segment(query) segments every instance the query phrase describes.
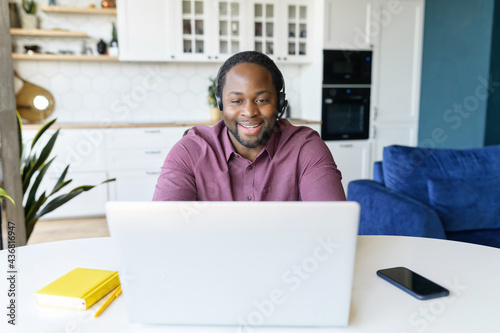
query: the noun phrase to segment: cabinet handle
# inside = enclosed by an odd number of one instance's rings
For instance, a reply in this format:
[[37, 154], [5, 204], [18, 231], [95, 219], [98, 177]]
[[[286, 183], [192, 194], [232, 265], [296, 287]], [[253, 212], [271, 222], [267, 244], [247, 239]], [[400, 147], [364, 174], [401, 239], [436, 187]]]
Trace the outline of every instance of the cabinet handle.
[[216, 59], [218, 59], [218, 56], [213, 57]]
[[373, 120], [374, 118], [374, 122], [377, 118], [378, 114], [378, 107], [373, 107], [374, 115]]
[[146, 171], [146, 175], [159, 175], [160, 173], [160, 171]]
[[156, 130], [144, 130], [144, 133], [149, 134], [155, 134], [160, 133], [160, 130], [158, 129]]
[[161, 154], [161, 151], [145, 151], [145, 154], [150, 155], [156, 155]]
[[353, 144], [341, 144], [340, 147], [343, 148], [352, 148], [353, 146]]
[[376, 137], [376, 127], [372, 127], [372, 131], [373, 139], [377, 138]]
[[171, 59], [174, 59], [175, 57], [175, 55], [171, 55]]
[[209, 60], [210, 58], [211, 60], [211, 56], [207, 56]]

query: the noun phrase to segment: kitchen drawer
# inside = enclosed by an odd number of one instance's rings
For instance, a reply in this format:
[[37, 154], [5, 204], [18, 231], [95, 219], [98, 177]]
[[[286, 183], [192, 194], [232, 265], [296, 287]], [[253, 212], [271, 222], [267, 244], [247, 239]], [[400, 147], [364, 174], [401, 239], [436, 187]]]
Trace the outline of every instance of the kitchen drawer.
[[151, 201], [153, 196], [156, 183], [160, 172], [159, 168], [155, 169], [130, 171], [111, 171], [109, 174], [110, 177], [114, 177], [118, 180], [114, 183], [110, 183], [110, 200], [127, 201]]
[[166, 157], [170, 149], [162, 148], [151, 148], [147, 149], [110, 149], [106, 157], [108, 170], [122, 170], [145, 169], [155, 168], [159, 170], [163, 164]]
[[142, 148], [161, 147], [170, 149], [175, 143], [181, 139], [185, 131], [191, 127], [152, 127], [150, 128], [142, 128], [110, 129], [106, 131], [106, 148], [110, 149], [117, 148]]

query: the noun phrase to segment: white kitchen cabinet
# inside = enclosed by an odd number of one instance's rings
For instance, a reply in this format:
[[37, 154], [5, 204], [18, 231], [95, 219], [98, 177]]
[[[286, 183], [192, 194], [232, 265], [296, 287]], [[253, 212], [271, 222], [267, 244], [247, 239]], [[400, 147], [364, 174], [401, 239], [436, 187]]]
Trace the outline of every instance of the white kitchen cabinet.
[[110, 149], [123, 149], [126, 151], [132, 148], [142, 148], [146, 149], [165, 148], [170, 149], [177, 141], [181, 139], [185, 131], [191, 127], [185, 126], [173, 127], [148, 127], [126, 128], [115, 128], [106, 130], [105, 135], [105, 145], [109, 154]]
[[114, 177], [118, 180], [110, 185], [110, 201], [151, 201], [153, 196], [155, 187], [160, 171], [161, 164], [159, 164], [157, 168], [138, 170], [110, 171], [110, 176]]
[[379, 38], [379, 44], [374, 51], [374, 69], [372, 81], [372, 120], [375, 130], [374, 158], [381, 158], [383, 147], [391, 144], [412, 145], [417, 145], [422, 55], [424, 12], [424, 0], [408, 0], [399, 2], [389, 1], [382, 1], [378, 10], [386, 22], [382, 26]]
[[218, 20], [216, 21], [217, 27], [216, 31], [218, 43], [210, 43], [216, 48], [212, 51], [215, 53], [215, 57], [226, 58], [235, 53], [245, 50], [249, 48], [248, 39], [248, 20], [245, 15], [247, 11], [245, 2], [241, 0], [220, 0], [216, 2], [217, 16]]
[[380, 28], [379, 22], [373, 13], [374, 6], [376, 7], [377, 2], [372, 0], [325, 0], [325, 18], [324, 49], [357, 50], [367, 50], [372, 48]]
[[216, 11], [215, 2], [207, 0], [203, 1], [197, 0], [175, 0], [170, 2], [173, 4], [174, 18], [172, 32], [174, 39], [175, 55], [176, 59], [181, 60], [203, 61], [210, 60], [215, 57], [214, 38], [217, 34], [215, 19]]
[[153, 195], [155, 186], [162, 166], [167, 155], [170, 150], [182, 137], [184, 132], [191, 127], [151, 127], [147, 128], [117, 128], [106, 132], [106, 144], [107, 154], [106, 158], [109, 177], [118, 179], [114, 183], [110, 184], [110, 200], [115, 200], [126, 201], [130, 200], [141, 201], [150, 201]]
[[[374, 57], [375, 67], [379, 70], [373, 81], [376, 95], [375, 100], [377, 111], [375, 121], [384, 122], [416, 121], [418, 117], [420, 90], [422, 48], [423, 34], [423, 1], [401, 1], [396, 14], [392, 15], [390, 21], [382, 28], [380, 36], [380, 47], [376, 49]], [[389, 2], [382, 2], [381, 11], [388, 12]]]
[[367, 140], [360, 141], [356, 141], [327, 141], [325, 142], [329, 148], [338, 167], [342, 174], [342, 184], [347, 195], [347, 188], [350, 181], [361, 179], [368, 179], [371, 175], [371, 142]]
[[279, 62], [309, 62], [311, 58], [312, 47], [310, 34], [312, 30], [312, 15], [313, 11], [312, 7], [314, 2], [301, 0], [284, 0], [280, 1], [262, 0], [251, 0], [249, 10], [252, 28], [248, 36], [251, 42], [251, 49], [267, 54], [275, 60]]
[[117, 0], [117, 28], [120, 52], [119, 53], [119, 59], [123, 61], [164, 61], [172, 59], [175, 55], [175, 50], [172, 42], [173, 14], [173, 1], [155, 0]]
[[164, 1], [160, 0], [117, 0], [117, 15], [120, 49], [120, 60], [131, 61], [222, 61], [236, 52], [252, 49], [266, 53], [278, 61], [299, 62], [309, 62], [312, 49], [309, 33], [312, 29], [312, 2], [305, 0], [181, 0]]
[[175, 28], [175, 45], [177, 45], [177, 59], [185, 60], [206, 61], [223, 61], [231, 55], [248, 48], [247, 38], [247, 25], [248, 19], [245, 15], [246, 9], [246, 5], [245, 1], [239, 0], [183, 0], [175, 2], [176, 6], [176, 13], [174, 22]]
[[373, 161], [381, 161], [383, 158], [383, 148], [387, 146], [397, 144], [407, 146], [417, 146], [417, 128], [416, 124], [408, 123], [402, 123], [397, 125], [384, 123], [376, 123], [373, 128], [373, 143], [374, 147], [373, 152]]
[[248, 19], [245, 14], [247, 3], [242, 0], [149, 0], [145, 2], [141, 0], [119, 0], [117, 4], [118, 27], [120, 47], [120, 60], [135, 61], [222, 61], [230, 55], [249, 48], [248, 37]]

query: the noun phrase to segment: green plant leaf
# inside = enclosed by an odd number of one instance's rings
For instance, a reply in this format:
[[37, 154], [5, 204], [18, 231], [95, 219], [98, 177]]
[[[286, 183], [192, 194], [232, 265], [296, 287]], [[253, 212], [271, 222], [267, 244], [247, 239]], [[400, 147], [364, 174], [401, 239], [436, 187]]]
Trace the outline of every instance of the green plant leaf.
[[[44, 191], [36, 201], [33, 206], [26, 206], [24, 207], [25, 215], [25, 225], [28, 230], [29, 226], [33, 225], [37, 222], [38, 218], [35, 218], [37, 212], [40, 208], [46, 201], [47, 200], [46, 193]], [[27, 240], [29, 236], [27, 234]]]
[[66, 181], [65, 181], [62, 183], [56, 188], [54, 188], [54, 189], [49, 196], [51, 196], [55, 194], [63, 188], [69, 184], [74, 180], [70, 179]]
[[94, 187], [95, 186], [88, 186], [91, 188], [83, 189], [81, 188], [77, 190], [78, 189], [74, 189], [69, 193], [60, 195], [48, 202], [46, 206], [35, 216], [36, 221], [37, 220], [44, 215], [51, 212], [69, 201], [75, 197], [79, 195], [85, 191], [87, 191]]
[[54, 210], [84, 192], [88, 191], [97, 186], [103, 184], [117, 180], [114, 178], [108, 179], [104, 181], [97, 185], [83, 185], [75, 188], [68, 193], [58, 196], [52, 200], [48, 202], [46, 206], [35, 216], [36, 221], [37, 220], [44, 215]]
[[15, 202], [14, 201], [7, 193], [3, 188], [0, 188], [0, 202], [3, 202], [2, 198], [4, 198], [2, 197], [9, 199], [15, 206]]
[[32, 143], [31, 148], [33, 148], [38, 140], [51, 125], [55, 122], [57, 118], [56, 118], [44, 124], [37, 133], [34, 138]]
[[48, 196], [52, 195], [58, 191], [63, 187], [73, 180], [68, 180], [70, 181], [66, 182], [64, 180], [69, 169], [69, 165], [67, 165], [55, 185], [50, 195]]
[[48, 158], [52, 150], [60, 130], [58, 129], [52, 136], [45, 146], [42, 150], [38, 158], [32, 159], [33, 163], [30, 167], [23, 181], [23, 193], [25, 193], [30, 183], [33, 174], [43, 166]]
[[22, 167], [22, 172], [21, 174], [23, 186], [23, 194], [25, 193], [29, 185], [29, 182], [26, 182], [27, 179], [30, 173], [32, 173], [30, 170], [32, 169], [34, 165], [36, 160], [36, 156], [27, 156], [25, 161], [24, 162], [24, 166], [20, 166]]
[[26, 206], [31, 207], [35, 201], [36, 197], [36, 193], [42, 180], [51, 164], [54, 161], [55, 157], [45, 164], [38, 174], [35, 181], [29, 190], [28, 197], [26, 204]]
[[22, 122], [20, 114], [16, 110], [17, 121], [18, 131], [19, 149], [19, 157], [22, 164], [23, 159], [23, 155], [24, 149], [22, 134]]

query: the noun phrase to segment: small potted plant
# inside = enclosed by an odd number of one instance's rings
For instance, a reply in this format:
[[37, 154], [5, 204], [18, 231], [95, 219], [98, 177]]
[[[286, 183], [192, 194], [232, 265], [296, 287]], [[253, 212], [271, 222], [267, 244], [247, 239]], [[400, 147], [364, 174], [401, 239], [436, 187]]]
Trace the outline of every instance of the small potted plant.
[[216, 97], [216, 78], [209, 77], [209, 81], [210, 79], [210, 84], [208, 87], [208, 94], [207, 99], [210, 109], [209, 108], [210, 116], [210, 121], [212, 122], [216, 122], [220, 120], [222, 114], [218, 107]]
[[23, 29], [38, 29], [39, 26], [38, 21], [38, 17], [36, 16], [37, 8], [37, 3], [33, 0], [22, 0], [22, 7], [24, 12], [21, 16], [21, 25]]

